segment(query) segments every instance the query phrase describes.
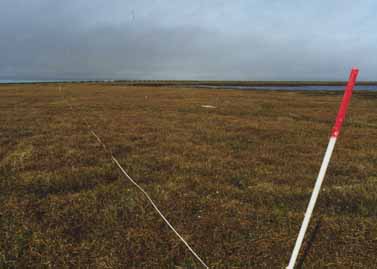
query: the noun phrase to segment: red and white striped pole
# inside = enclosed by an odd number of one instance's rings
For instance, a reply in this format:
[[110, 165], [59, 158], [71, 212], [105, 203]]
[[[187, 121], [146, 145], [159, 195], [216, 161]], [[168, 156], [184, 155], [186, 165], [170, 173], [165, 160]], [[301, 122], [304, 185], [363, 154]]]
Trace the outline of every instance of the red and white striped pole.
[[339, 110], [335, 123], [333, 127], [331, 135], [327, 149], [319, 172], [310, 201], [307, 208], [304, 219], [295, 244], [287, 269], [293, 269], [303, 241], [314, 207], [325, 175], [338, 135], [339, 136], [342, 125], [345, 118], [346, 112], [352, 95], [352, 91], [355, 84], [356, 78], [358, 74], [358, 69], [354, 68], [351, 71], [350, 75], [345, 91]]

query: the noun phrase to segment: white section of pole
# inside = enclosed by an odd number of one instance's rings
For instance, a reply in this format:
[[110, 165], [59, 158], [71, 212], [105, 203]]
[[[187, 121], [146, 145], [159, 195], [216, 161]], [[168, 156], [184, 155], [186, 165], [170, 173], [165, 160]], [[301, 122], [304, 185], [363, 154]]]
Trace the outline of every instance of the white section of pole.
[[315, 206], [324, 177], [335, 146], [336, 141], [336, 137], [331, 137], [324, 157], [313, 191], [310, 199], [300, 231], [296, 241], [295, 246], [290, 259], [287, 269], [293, 269], [295, 265], [306, 231], [312, 214], [313, 210]]

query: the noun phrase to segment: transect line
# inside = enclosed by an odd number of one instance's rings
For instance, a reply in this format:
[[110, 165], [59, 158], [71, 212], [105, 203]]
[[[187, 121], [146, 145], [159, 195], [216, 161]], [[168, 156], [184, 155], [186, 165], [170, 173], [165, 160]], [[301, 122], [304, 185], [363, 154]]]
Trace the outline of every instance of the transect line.
[[[119, 169], [130, 182], [141, 191], [159, 215], [168, 226], [175, 234], [184, 244], [187, 248], [193, 255], [205, 268], [209, 268], [207, 265], [200, 257], [192, 248], [188, 243], [176, 230], [163, 214], [152, 199], [148, 194], [136, 181], [131, 178], [115, 157], [112, 152], [100, 138], [93, 130], [88, 122], [84, 116], [79, 117], [82, 118], [86, 124], [89, 131], [96, 139], [100, 145], [104, 148], [104, 150], [110, 154], [112, 160], [116, 165]], [[64, 98], [64, 94], [62, 94], [63, 98], [67, 103], [72, 111], [75, 112], [70, 102], [68, 102], [68, 98]], [[61, 92], [61, 86], [59, 86], [59, 92]]]

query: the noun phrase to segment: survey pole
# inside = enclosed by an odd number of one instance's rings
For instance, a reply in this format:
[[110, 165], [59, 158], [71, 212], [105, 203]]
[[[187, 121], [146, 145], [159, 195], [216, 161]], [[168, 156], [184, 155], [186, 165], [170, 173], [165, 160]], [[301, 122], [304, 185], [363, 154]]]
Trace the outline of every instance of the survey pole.
[[319, 194], [322, 183], [324, 179], [329, 162], [338, 137], [340, 133], [341, 128], [344, 121], [347, 109], [352, 95], [352, 91], [358, 74], [358, 68], [352, 68], [350, 75], [341, 104], [339, 110], [335, 123], [332, 129], [331, 135], [326, 151], [315, 185], [300, 229], [293, 251], [287, 269], [293, 269], [295, 265], [308, 225], [314, 208]]

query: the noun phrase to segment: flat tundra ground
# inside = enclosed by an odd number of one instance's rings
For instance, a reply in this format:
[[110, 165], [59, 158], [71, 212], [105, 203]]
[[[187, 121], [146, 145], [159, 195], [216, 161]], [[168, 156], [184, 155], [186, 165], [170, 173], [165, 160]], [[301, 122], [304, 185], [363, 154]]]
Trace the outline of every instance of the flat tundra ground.
[[[284, 268], [287, 264], [315, 181], [343, 92], [315, 92], [209, 90], [172, 87], [155, 87], [102, 84], [62, 84], [60, 91], [58, 84], [0, 85], [0, 268], [201, 268], [191, 254], [162, 221], [142, 194], [127, 181], [89, 131], [85, 119], [107, 145], [132, 177], [143, 186], [176, 228], [211, 268]], [[376, 268], [377, 258], [377, 92], [355, 92], [339, 139], [300, 255], [299, 266], [306, 268]]]

